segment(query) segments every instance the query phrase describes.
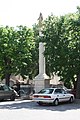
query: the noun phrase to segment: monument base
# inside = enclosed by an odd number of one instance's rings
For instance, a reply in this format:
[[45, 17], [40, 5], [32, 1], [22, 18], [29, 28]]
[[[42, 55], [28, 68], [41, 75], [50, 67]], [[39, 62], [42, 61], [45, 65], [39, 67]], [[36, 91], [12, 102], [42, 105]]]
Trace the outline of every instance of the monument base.
[[50, 81], [49, 76], [48, 76], [45, 74], [40, 74], [36, 76], [34, 80], [34, 88], [36, 93], [40, 91], [42, 89], [51, 87], [50, 86]]

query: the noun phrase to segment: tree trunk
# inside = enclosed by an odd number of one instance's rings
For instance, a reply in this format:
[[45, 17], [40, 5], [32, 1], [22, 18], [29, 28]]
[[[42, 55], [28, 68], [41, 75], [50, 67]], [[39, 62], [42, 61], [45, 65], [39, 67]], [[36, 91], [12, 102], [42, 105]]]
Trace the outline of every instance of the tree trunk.
[[7, 73], [5, 76], [5, 81], [6, 85], [8, 85], [9, 87], [10, 76], [11, 75]]
[[76, 94], [76, 98], [79, 99], [80, 99], [80, 72], [77, 76], [77, 83]]
[[5, 68], [5, 81], [6, 85], [10, 86], [9, 85], [9, 83], [11, 72], [10, 71], [11, 67], [10, 63], [11, 65], [11, 59], [6, 57], [4, 58], [5, 64], [6, 68], [5, 66], [6, 70]]

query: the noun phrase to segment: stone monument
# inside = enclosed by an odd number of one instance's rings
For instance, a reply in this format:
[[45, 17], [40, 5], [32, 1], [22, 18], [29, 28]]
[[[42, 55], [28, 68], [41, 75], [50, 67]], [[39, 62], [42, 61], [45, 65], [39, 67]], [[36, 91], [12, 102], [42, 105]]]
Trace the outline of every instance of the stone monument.
[[[35, 92], [38, 92], [42, 89], [49, 87], [50, 83], [50, 80], [48, 75], [46, 74], [45, 69], [45, 59], [44, 55], [45, 47], [45, 43], [40, 42], [39, 45], [39, 74], [35, 77], [34, 82]], [[40, 15], [38, 19], [39, 21], [39, 37], [42, 37], [42, 33], [41, 30], [42, 32], [42, 27], [43, 17], [41, 12]]]

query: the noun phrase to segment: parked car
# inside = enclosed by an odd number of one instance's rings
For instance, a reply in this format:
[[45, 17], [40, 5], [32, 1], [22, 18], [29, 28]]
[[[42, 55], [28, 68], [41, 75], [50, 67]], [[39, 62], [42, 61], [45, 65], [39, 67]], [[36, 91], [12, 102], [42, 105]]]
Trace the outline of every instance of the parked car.
[[40, 92], [33, 94], [33, 101], [37, 102], [40, 106], [41, 105], [44, 103], [50, 103], [56, 105], [57, 105], [61, 102], [68, 102], [68, 100], [71, 104], [74, 100], [74, 95], [69, 93], [66, 93], [68, 92], [61, 88], [45, 88], [47, 89], [42, 89]]
[[4, 100], [11, 99], [9, 100], [14, 101], [15, 99], [18, 95], [16, 91], [10, 87], [4, 84], [0, 84], [0, 100]]
[[76, 89], [71, 89], [70, 93], [73, 94], [76, 99]]
[[30, 85], [25, 84], [21, 84], [23, 85], [20, 85], [20, 91], [19, 89], [18, 93], [21, 99], [31, 99], [31, 97], [33, 89]]

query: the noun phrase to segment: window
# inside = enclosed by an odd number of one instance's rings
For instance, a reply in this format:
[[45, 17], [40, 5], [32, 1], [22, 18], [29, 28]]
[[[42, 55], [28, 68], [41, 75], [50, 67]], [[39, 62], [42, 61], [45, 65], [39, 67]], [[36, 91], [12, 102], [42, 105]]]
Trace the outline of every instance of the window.
[[63, 88], [62, 90], [62, 94], [66, 94], [67, 93]]
[[60, 89], [56, 89], [54, 93], [57, 94], [57, 93], [60, 94], [62, 93], [62, 90]]
[[5, 85], [3, 86], [4, 90], [5, 91], [9, 91], [9, 87]]
[[0, 86], [0, 90], [4, 90], [3, 86]]
[[44, 89], [39, 92], [41, 94], [53, 94], [51, 93], [55, 90], [53, 89]]

